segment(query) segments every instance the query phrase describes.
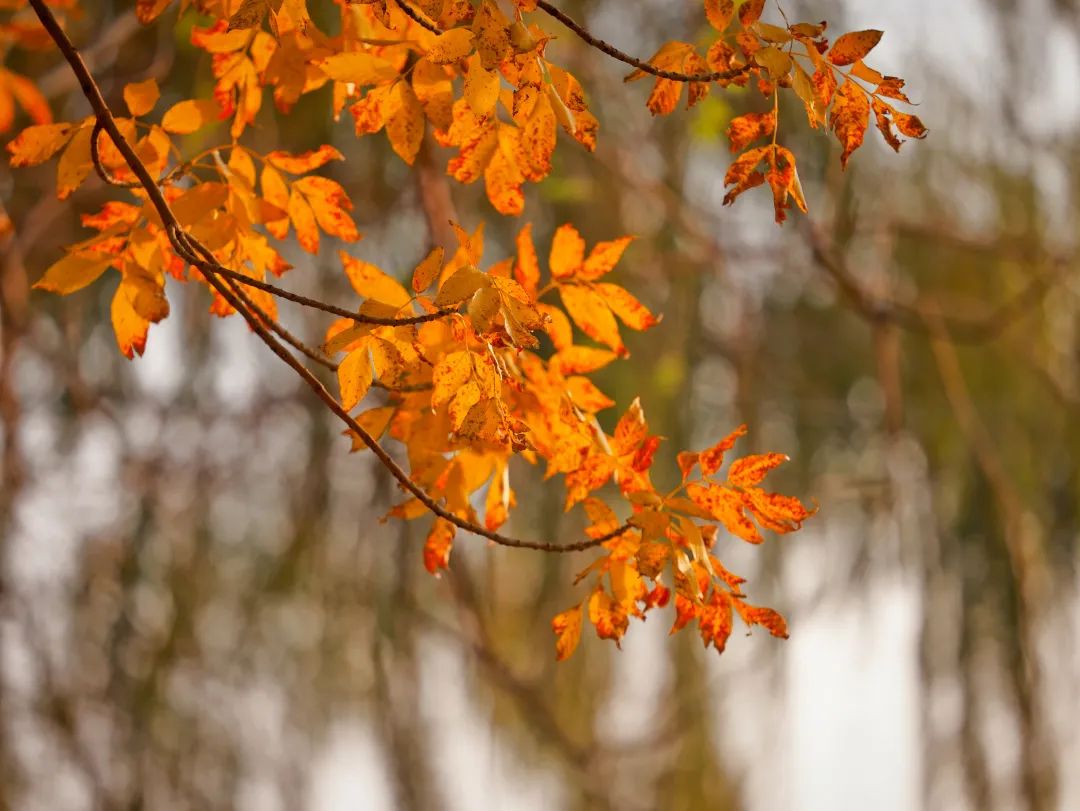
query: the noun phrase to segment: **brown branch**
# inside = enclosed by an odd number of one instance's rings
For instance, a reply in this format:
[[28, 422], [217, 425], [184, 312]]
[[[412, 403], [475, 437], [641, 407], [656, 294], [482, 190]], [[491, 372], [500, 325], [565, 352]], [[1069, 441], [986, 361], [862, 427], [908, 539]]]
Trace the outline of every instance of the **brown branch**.
[[90, 150], [93, 167], [100, 179], [108, 185], [129, 189], [141, 187], [141, 183], [137, 181], [121, 181], [112, 176], [102, 162], [100, 154], [99, 138], [103, 131], [100, 119], [95, 119], [90, 140]]
[[240, 283], [261, 290], [282, 299], [358, 322], [381, 326], [403, 326], [414, 325], [441, 319], [456, 312], [456, 308], [444, 308], [431, 313], [415, 316], [391, 317], [372, 316], [295, 293], [266, 282], [251, 277], [243, 273], [222, 266], [214, 257], [205, 260], [214, 273]]
[[197, 268], [207, 281], [245, 320], [266, 346], [294, 371], [339, 419], [360, 438], [404, 489], [424, 504], [430, 512], [463, 530], [488, 539], [502, 546], [550, 552], [572, 552], [593, 548], [629, 530], [631, 525], [626, 524], [600, 537], [568, 544], [528, 541], [503, 535], [460, 517], [442, 506], [411, 479], [405, 471], [349, 413], [318, 379], [277, 340], [258, 315], [251, 311], [223, 279], [219, 271], [220, 265], [210, 250], [197, 239], [184, 231], [151, 175], [117, 127], [115, 120], [96, 83], [73, 45], [43, 0], [29, 0], [41, 22], [71, 67], [99, 122], [141, 184], [164, 225], [173, 248], [187, 262]]
[[744, 66], [724, 71], [706, 73], [690, 74], [660, 69], [643, 60], [623, 52], [605, 41], [596, 37], [562, 11], [545, 0], [538, 0], [537, 7], [560, 22], [578, 36], [581, 40], [615, 59], [656, 77], [681, 82], [722, 82], [731, 80], [747, 72], [752, 66], [748, 64]]
[[818, 229], [808, 221], [805, 228], [813, 259], [832, 279], [860, 316], [873, 324], [892, 323], [912, 332], [931, 335], [928, 318], [941, 318], [952, 340], [958, 343], [983, 343], [994, 339], [1014, 324], [1043, 299], [1050, 289], [1061, 279], [1071, 260], [1062, 256], [1050, 257], [1054, 268], [1051, 272], [1039, 275], [1030, 281], [1020, 293], [980, 318], [943, 317], [937, 310], [929, 310], [921, 304], [908, 304], [892, 298], [882, 298], [865, 289], [853, 276], [843, 260], [829, 247]]
[[396, 4], [406, 15], [420, 26], [437, 35], [443, 33], [442, 29], [437, 25], [429, 20], [423, 15], [412, 7], [410, 3], [406, 0], [396, 0]]

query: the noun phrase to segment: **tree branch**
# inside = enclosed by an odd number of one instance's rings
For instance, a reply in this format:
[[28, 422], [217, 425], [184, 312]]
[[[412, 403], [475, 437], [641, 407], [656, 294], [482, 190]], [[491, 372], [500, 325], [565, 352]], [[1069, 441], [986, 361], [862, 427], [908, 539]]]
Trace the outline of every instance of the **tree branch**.
[[[316, 395], [373, 453], [404, 489], [424, 504], [429, 511], [459, 528], [503, 546], [549, 552], [573, 552], [593, 548], [629, 530], [631, 525], [626, 524], [600, 537], [567, 544], [529, 541], [504, 535], [462, 518], [446, 509], [414, 482], [405, 471], [349, 413], [315, 376], [276, 339], [260, 317], [249, 308], [222, 278], [230, 276], [219, 272], [223, 269], [209, 249], [193, 236], [184, 231], [154, 179], [117, 127], [115, 120], [97, 85], [79, 54], [43, 0], [29, 0], [41, 22], [71, 67], [102, 128], [110, 137], [146, 193], [165, 227], [172, 246], [179, 256], [199, 270], [209, 285], [240, 313], [265, 345], [295, 372]], [[244, 277], [238, 281], [252, 281]]]

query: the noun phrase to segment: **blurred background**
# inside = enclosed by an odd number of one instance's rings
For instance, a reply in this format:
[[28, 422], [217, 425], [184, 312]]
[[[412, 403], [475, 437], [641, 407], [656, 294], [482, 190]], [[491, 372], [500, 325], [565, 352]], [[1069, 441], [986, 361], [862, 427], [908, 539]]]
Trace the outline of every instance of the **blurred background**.
[[[621, 652], [588, 633], [571, 661], [556, 667], [549, 618], [581, 597], [570, 581], [589, 556], [545, 556], [458, 538], [449, 575], [433, 580], [421, 566], [422, 524], [378, 523], [396, 492], [369, 454], [349, 454], [339, 426], [237, 319], [212, 318], [204, 288], [169, 282], [172, 316], [151, 330], [146, 357], [129, 363], [117, 353], [108, 319], [110, 281], [63, 299], [27, 289], [65, 245], [83, 236], [77, 217], [110, 197], [95, 179], [66, 204], [53, 199], [55, 165], [0, 173], [0, 202], [16, 228], [0, 239], [0, 539], [0, 808], [33, 809], [747, 809], [1068, 809], [1080, 807], [1080, 607], [1077, 600], [1080, 475], [1080, 277], [1076, 254], [1080, 207], [1080, 0], [973, 0], [878, 3], [805, 0], [783, 4], [790, 21], [829, 19], [832, 31], [885, 28], [870, 65], [905, 79], [931, 136], [893, 155], [873, 132], [842, 174], [836, 142], [810, 129], [793, 94], [782, 105], [781, 140], [795, 151], [812, 213], [774, 227], [767, 193], [753, 191], [725, 210], [721, 178], [730, 158], [723, 132], [733, 114], [768, 108], [758, 93], [733, 90], [659, 121], [648, 116], [644, 84], [623, 85], [624, 69], [563, 31], [548, 51], [581, 79], [603, 128], [595, 156], [562, 139], [551, 179], [528, 190], [526, 211], [543, 252], [555, 227], [572, 220], [590, 241], [638, 234], [616, 275], [665, 320], [649, 334], [628, 336], [633, 360], [609, 366], [599, 382], [624, 407], [639, 393], [653, 429], [666, 437], [659, 485], [679, 448], [703, 448], [743, 421], [752, 427], [742, 450], [786, 451], [793, 459], [772, 484], [822, 506], [803, 531], [754, 548], [721, 539], [719, 557], [750, 581], [749, 597], [788, 616], [792, 639], [736, 635], [720, 658], [691, 632], [668, 638], [668, 616], [633, 624]], [[431, 245], [416, 176], [392, 155], [382, 135], [356, 141], [349, 121], [331, 122], [327, 93], [314, 93], [287, 119], [265, 109], [248, 142], [262, 150], [337, 144], [349, 161], [327, 169], [352, 193], [363, 240], [351, 252], [403, 276]], [[110, 101], [127, 82], [157, 76], [167, 104], [210, 89], [209, 57], [188, 45], [191, 17], [141, 29], [126, 3], [87, 0], [88, 14], [71, 28]], [[700, 2], [565, 0], [559, 5], [608, 41], [645, 58], [666, 39], [705, 40]], [[524, 464], [511, 470], [521, 504], [509, 529], [526, 537], [571, 537], [580, 519], [561, 515], [559, 493]], [[66, 68], [51, 51], [10, 51], [7, 66], [39, 79], [60, 121], [88, 112]], [[462, 223], [488, 222], [488, 261], [510, 255], [519, 222], [494, 214], [479, 187], [448, 187]], [[330, 244], [317, 262], [294, 250], [287, 287], [328, 299], [350, 295]], [[316, 342], [327, 323], [287, 309], [285, 323]], [[432, 150], [427, 177], [438, 178], [447, 155]], [[316, 19], [332, 19], [333, 6], [310, 3]]]

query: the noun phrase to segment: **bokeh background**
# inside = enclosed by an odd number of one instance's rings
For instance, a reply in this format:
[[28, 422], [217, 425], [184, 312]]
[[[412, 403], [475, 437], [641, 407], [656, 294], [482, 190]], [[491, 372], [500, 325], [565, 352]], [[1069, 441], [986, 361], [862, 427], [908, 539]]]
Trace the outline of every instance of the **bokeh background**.
[[[583, 81], [603, 129], [595, 156], [561, 142], [552, 178], [528, 192], [526, 214], [543, 246], [559, 223], [574, 221], [589, 241], [638, 234], [617, 275], [665, 320], [651, 333], [629, 336], [633, 357], [601, 374], [622, 408], [640, 394], [653, 429], [669, 438], [657, 469], [672, 470], [675, 449], [706, 446], [742, 421], [752, 426], [744, 450], [782, 450], [794, 458], [773, 483], [822, 505], [805, 530], [756, 548], [721, 540], [721, 558], [751, 581], [750, 597], [788, 615], [792, 639], [736, 635], [721, 658], [688, 633], [667, 637], [667, 617], [633, 625], [621, 652], [588, 634], [570, 662], [555, 666], [549, 619], [580, 597], [569, 582], [588, 557], [546, 556], [459, 538], [449, 575], [434, 580], [421, 567], [422, 526], [379, 522], [396, 491], [368, 454], [349, 454], [338, 425], [238, 321], [212, 318], [203, 288], [170, 283], [171, 317], [151, 330], [147, 355], [131, 364], [117, 353], [108, 320], [109, 281], [63, 300], [27, 288], [81, 231], [76, 216], [108, 198], [95, 179], [68, 204], [53, 200], [54, 167], [0, 172], [0, 200], [16, 231], [0, 239], [0, 539], [0, 807], [7, 809], [313, 809], [831, 809], [1070, 809], [1080, 807], [1080, 612], [1077, 600], [1080, 475], [1080, 155], [1079, 0], [875, 1], [804, 0], [782, 4], [791, 21], [829, 19], [833, 29], [885, 28], [870, 64], [905, 79], [931, 136], [893, 155], [874, 133], [842, 174], [835, 142], [809, 129], [793, 95], [783, 107], [781, 139], [796, 152], [812, 213], [775, 228], [765, 192], [721, 206], [729, 118], [768, 106], [755, 92], [730, 91], [661, 121], [648, 116], [643, 84], [623, 85], [624, 69], [564, 32], [549, 48]], [[354, 253], [404, 275], [440, 235], [430, 235], [416, 179], [377, 135], [358, 141], [316, 92], [286, 120], [266, 110], [248, 137], [256, 148], [338, 145], [349, 161], [330, 169], [352, 194], [364, 239]], [[111, 101], [127, 82], [157, 76], [169, 102], [210, 89], [209, 58], [187, 44], [192, 17], [142, 30], [127, 3], [87, 0], [88, 14], [71, 29]], [[566, 0], [560, 6], [622, 49], [647, 57], [663, 40], [707, 37], [699, 1]], [[577, 534], [580, 519], [561, 515], [558, 492], [524, 464], [512, 470], [521, 504], [510, 529], [529, 538]], [[54, 53], [8, 52], [11, 67], [38, 77], [60, 120], [86, 115], [86, 105]], [[466, 227], [488, 220], [488, 259], [509, 255], [519, 223], [493, 213], [479, 188], [450, 186], [452, 202]], [[318, 261], [293, 250], [288, 286], [329, 299], [348, 292], [328, 244]], [[326, 322], [290, 309], [285, 323], [316, 341]], [[312, 14], [330, 20], [334, 7], [317, 0]], [[429, 181], [447, 156], [433, 151]]]

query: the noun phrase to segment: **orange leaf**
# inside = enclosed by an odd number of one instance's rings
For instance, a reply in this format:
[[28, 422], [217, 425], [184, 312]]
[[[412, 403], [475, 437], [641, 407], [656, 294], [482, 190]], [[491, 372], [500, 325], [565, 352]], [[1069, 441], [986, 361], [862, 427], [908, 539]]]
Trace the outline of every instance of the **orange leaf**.
[[850, 65], [865, 57], [879, 42], [883, 34], [881, 30], [863, 30], [855, 32], [846, 33], [837, 38], [828, 54], [829, 61], [838, 66]]
[[581, 603], [574, 607], [555, 616], [552, 621], [552, 629], [558, 638], [556, 642], [556, 661], [564, 661], [575, 651], [580, 641], [583, 623], [583, 608]]
[[748, 626], [759, 625], [767, 629], [773, 636], [786, 639], [789, 635], [786, 622], [782, 616], [773, 609], [749, 605], [736, 598], [730, 599], [742, 619]]
[[448, 569], [449, 559], [456, 530], [455, 524], [441, 518], [436, 518], [425, 542], [423, 554], [424, 567], [433, 575], [439, 576], [439, 569]]
[[737, 487], [749, 487], [757, 484], [765, 478], [769, 471], [789, 460], [788, 456], [778, 453], [758, 454], [736, 460], [731, 466], [728, 473], [728, 483]]
[[739, 152], [755, 140], [772, 135], [776, 126], [776, 119], [775, 112], [771, 110], [765, 113], [749, 113], [733, 119], [727, 130], [727, 135], [731, 143], [731, 153]]
[[66, 295], [81, 289], [95, 281], [115, 261], [115, 257], [109, 255], [72, 253], [64, 257], [49, 267], [41, 278], [33, 285], [34, 289], [44, 290], [62, 295]]
[[142, 82], [126, 84], [123, 93], [124, 99], [130, 113], [134, 117], [144, 115], [152, 110], [160, 96], [160, 92], [156, 80], [151, 78]]
[[744, 28], [747, 28], [753, 23], [759, 19], [764, 10], [765, 0], [746, 0], [739, 9], [739, 16], [740, 22]]
[[617, 263], [628, 245], [633, 241], [633, 237], [622, 237], [616, 240], [599, 242], [593, 248], [578, 275], [582, 280], [593, 281], [611, 271]]
[[648, 329], [657, 324], [660, 319], [655, 316], [631, 294], [621, 287], [613, 284], [605, 283], [597, 283], [593, 286], [616, 316], [629, 328], [640, 331]]
[[830, 125], [843, 147], [841, 163], [845, 168], [851, 154], [862, 144], [869, 121], [870, 105], [864, 91], [850, 80], [846, 80], [835, 97], [835, 101], [830, 117]]
[[334, 147], [324, 144], [317, 149], [299, 154], [294, 154], [283, 151], [272, 151], [266, 155], [267, 162], [279, 169], [290, 174], [302, 174], [321, 167], [333, 160], [343, 160], [344, 156]]
[[738, 439], [747, 434], [747, 427], [744, 423], [737, 428], [715, 445], [700, 454], [700, 460], [702, 471], [705, 476], [712, 476], [722, 465], [725, 452], [733, 447]]
[[398, 309], [407, 306], [412, 299], [400, 283], [374, 265], [353, 257], [342, 251], [339, 255], [344, 266], [345, 273], [356, 292], [364, 298], [373, 299]]
[[629, 620], [625, 608], [599, 587], [589, 598], [589, 617], [594, 626], [599, 637], [614, 640], [617, 646], [628, 627]]
[[584, 240], [573, 225], [566, 224], [559, 227], [553, 236], [549, 260], [549, 265], [552, 275], [557, 278], [567, 278], [574, 275], [582, 266], [585, 253], [585, 244]]
[[161, 125], [164, 130], [176, 134], [189, 134], [218, 119], [219, 109], [216, 103], [212, 100], [196, 100], [188, 99], [177, 103], [167, 110], [162, 119]]
[[764, 541], [760, 533], [744, 512], [745, 505], [739, 493], [721, 485], [692, 482], [687, 487], [687, 494], [693, 502], [707, 510], [733, 534], [751, 543], [757, 544]]
[[10, 162], [11, 167], [20, 167], [37, 165], [47, 160], [63, 147], [75, 131], [74, 127], [68, 123], [34, 125], [25, 129], [5, 147], [11, 155]]
[[531, 236], [532, 224], [528, 223], [521, 230], [516, 237], [517, 259], [514, 266], [514, 277], [531, 296], [535, 296], [537, 291], [540, 278], [540, 272], [537, 255]]
[[569, 284], [559, 286], [560, 295], [568, 313], [576, 325], [591, 338], [608, 346], [618, 354], [623, 355], [627, 352], [622, 342], [614, 316], [601, 295], [589, 286]]
[[734, 16], [735, 10], [735, 5], [733, 0], [705, 0], [704, 5], [705, 13], [709, 23], [718, 31], [725, 32]]
[[297, 240], [303, 249], [312, 254], [317, 254], [319, 247], [319, 236], [314, 213], [304, 196], [294, 187], [290, 195], [287, 208], [288, 213], [296, 232]]

